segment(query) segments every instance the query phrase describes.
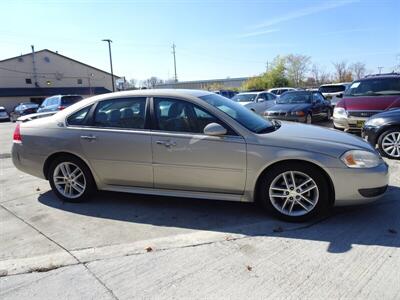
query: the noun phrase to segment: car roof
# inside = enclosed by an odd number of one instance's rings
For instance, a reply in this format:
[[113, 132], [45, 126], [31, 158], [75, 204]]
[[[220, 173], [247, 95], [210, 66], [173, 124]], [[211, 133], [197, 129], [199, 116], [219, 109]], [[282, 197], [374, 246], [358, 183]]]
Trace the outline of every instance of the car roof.
[[385, 74], [378, 74], [368, 75], [363, 78], [355, 81], [373, 80], [375, 79], [390, 78], [396, 78], [400, 79], [400, 73], [389, 73]]
[[251, 92], [241, 92], [236, 95], [249, 94], [258, 94], [263, 92], [267, 92], [265, 91], [255, 91]]
[[350, 82], [345, 82], [341, 83], [334, 83], [324, 84], [320, 85], [320, 87], [333, 86], [345, 85], [349, 85], [352, 83]]
[[0, 105], [0, 109], [5, 109], [5, 107], [1, 106]]

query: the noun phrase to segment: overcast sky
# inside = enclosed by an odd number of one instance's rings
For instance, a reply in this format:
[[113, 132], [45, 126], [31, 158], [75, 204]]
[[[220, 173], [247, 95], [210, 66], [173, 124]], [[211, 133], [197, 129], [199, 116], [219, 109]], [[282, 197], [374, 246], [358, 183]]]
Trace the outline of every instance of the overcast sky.
[[0, 60], [29, 52], [32, 44], [39, 50], [46, 48], [105, 70], [109, 70], [108, 47], [101, 39], [108, 38], [112, 39], [114, 74], [128, 78], [144, 79], [153, 75], [165, 79], [173, 77], [172, 42], [176, 43], [178, 80], [208, 79], [256, 75], [264, 71], [267, 61], [271, 61], [277, 54], [284, 55], [290, 53], [309, 55], [314, 62], [324, 66], [327, 71], [332, 71], [332, 62], [345, 59], [349, 62], [360, 61], [366, 63], [369, 70], [376, 72], [379, 65], [387, 72], [392, 71], [394, 66], [400, 63], [400, 0], [313, 1], [307, 0], [285, 1], [272, 0], [268, 1], [213, 1], [209, 0], [137, 1], [120, 0], [110, 1], [40, 1], [14, 1], [2, 0], [1, 4], [0, 33]]

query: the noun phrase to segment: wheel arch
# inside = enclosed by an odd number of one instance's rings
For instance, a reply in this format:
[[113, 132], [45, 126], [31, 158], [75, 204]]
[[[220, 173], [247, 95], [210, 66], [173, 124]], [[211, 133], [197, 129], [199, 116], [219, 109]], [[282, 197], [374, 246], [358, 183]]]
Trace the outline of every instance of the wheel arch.
[[44, 163], [43, 168], [43, 172], [44, 176], [48, 181], [48, 174], [51, 164], [56, 158], [63, 157], [74, 157], [74, 158], [79, 160], [87, 166], [87, 167], [90, 171], [92, 175], [96, 182], [96, 178], [94, 173], [91, 168], [89, 163], [84, 159], [78, 155], [70, 152], [61, 151], [59, 152], [52, 153], [50, 156], [48, 156]]
[[254, 200], [257, 201], [258, 197], [259, 189], [261, 180], [270, 169], [277, 166], [282, 164], [293, 163], [299, 163], [306, 164], [319, 170], [326, 180], [328, 184], [330, 192], [329, 195], [330, 195], [330, 199], [329, 200], [331, 204], [334, 204], [335, 198], [335, 190], [333, 182], [329, 174], [319, 165], [313, 162], [307, 160], [297, 159], [286, 159], [278, 161], [277, 161], [265, 167], [264, 168], [257, 177], [256, 183], [254, 187]]

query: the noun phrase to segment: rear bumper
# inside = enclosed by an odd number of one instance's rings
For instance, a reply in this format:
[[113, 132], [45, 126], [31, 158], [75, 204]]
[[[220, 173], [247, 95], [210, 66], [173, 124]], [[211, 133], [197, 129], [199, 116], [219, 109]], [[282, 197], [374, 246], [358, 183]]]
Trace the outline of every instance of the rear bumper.
[[328, 170], [331, 175], [331, 177], [335, 190], [336, 197], [335, 205], [340, 206], [366, 203], [374, 201], [380, 198], [385, 192], [389, 182], [389, 172], [387, 163], [383, 163], [374, 168], [366, 169], [335, 168], [329, 168]]
[[24, 148], [22, 144], [14, 143], [12, 147], [12, 152], [11, 150], [13, 164], [17, 169], [21, 171], [39, 178], [46, 179], [43, 172], [43, 169], [46, 157], [44, 156], [28, 153]]

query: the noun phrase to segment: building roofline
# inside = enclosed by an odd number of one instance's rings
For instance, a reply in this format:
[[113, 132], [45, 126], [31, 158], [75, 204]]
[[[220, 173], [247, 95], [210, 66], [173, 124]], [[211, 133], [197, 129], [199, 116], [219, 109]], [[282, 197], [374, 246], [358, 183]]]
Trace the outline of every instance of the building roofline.
[[183, 81], [174, 82], [168, 83], [158, 84], [155, 86], [169, 85], [173, 84], [190, 83], [205, 83], [219, 81], [227, 81], [234, 80], [232, 81], [239, 80], [246, 80], [250, 78], [251, 77], [239, 77], [237, 78], [231, 78], [215, 79], [201, 80]]
[[[69, 60], [91, 68], [103, 73], [108, 74], [106, 75], [110, 75], [112, 74], [108, 72], [92, 66], [87, 64], [71, 58], [58, 53], [50, 50], [48, 49], [41, 49], [43, 50], [36, 51], [33, 53], [48, 52], [49, 52], [53, 54]], [[21, 57], [28, 56], [32, 54], [32, 52], [24, 54], [2, 60], [0, 60], [0, 63], [11, 60], [20, 58]], [[113, 76], [117, 78], [122, 78], [119, 76], [114, 74]]]

